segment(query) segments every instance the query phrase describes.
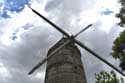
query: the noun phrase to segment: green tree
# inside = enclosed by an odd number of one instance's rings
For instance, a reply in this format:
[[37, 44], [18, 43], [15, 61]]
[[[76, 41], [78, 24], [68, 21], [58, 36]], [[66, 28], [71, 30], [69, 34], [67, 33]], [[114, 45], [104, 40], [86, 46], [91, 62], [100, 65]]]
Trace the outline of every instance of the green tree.
[[125, 31], [121, 32], [119, 37], [116, 38], [113, 44], [112, 49], [111, 55], [116, 59], [119, 59], [120, 63], [119, 67], [124, 71], [125, 69]]
[[124, 27], [125, 21], [125, 0], [119, 0], [119, 2], [120, 2], [122, 7], [121, 8], [119, 13], [115, 15], [117, 16], [116, 17], [120, 18], [120, 23], [117, 24], [120, 25], [122, 27]]
[[124, 82], [123, 78], [118, 78], [115, 73], [116, 72], [110, 71], [112, 72], [103, 71], [99, 72], [101, 73], [95, 74], [95, 79], [96, 77], [95, 83], [124, 83]]

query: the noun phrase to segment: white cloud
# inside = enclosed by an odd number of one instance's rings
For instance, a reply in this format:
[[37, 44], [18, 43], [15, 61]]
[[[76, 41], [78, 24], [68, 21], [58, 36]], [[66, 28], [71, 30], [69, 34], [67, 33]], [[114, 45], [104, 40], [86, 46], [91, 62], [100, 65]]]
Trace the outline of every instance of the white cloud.
[[[91, 23], [95, 25], [99, 23], [100, 21], [101, 25], [99, 26], [100, 28], [101, 29], [107, 32], [108, 33], [113, 26], [117, 23], [118, 23], [119, 20], [115, 17], [115, 15], [119, 10], [119, 5], [116, 0], [112, 2], [114, 3], [110, 4], [112, 1], [106, 0], [100, 0], [102, 1], [98, 0], [94, 5], [94, 7], [86, 11], [81, 12], [78, 18], [77, 16], [76, 19], [72, 19], [76, 21], [72, 21], [75, 22], [71, 24], [75, 24], [73, 25], [78, 24], [80, 26], [84, 24], [86, 24], [86, 25]], [[107, 8], [111, 10], [112, 12], [113, 10], [113, 13], [109, 15], [102, 15], [98, 12], [100, 12], [104, 9], [108, 9]]]
[[44, 79], [45, 77], [45, 71], [41, 71], [43, 72], [37, 72], [35, 76], [35, 78], [40, 79]]
[[0, 64], [0, 75], [1, 81], [5, 81], [11, 78], [11, 75], [7, 68], [1, 63]]

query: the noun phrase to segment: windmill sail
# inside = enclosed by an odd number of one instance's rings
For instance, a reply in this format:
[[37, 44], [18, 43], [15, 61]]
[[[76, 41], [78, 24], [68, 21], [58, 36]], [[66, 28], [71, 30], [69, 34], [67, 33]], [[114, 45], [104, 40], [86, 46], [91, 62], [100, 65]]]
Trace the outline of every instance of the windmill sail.
[[[59, 47], [52, 52], [45, 58], [34, 67], [32, 68], [28, 74], [30, 75], [31, 74], [43, 64], [49, 59], [56, 53], [60, 50], [65, 46], [71, 42], [71, 39], [69, 39], [66, 41]], [[79, 34], [83, 32], [92, 26], [92, 24], [89, 25], [83, 29], [74, 36], [70, 37], [72, 38], [76, 38]]]
[[69, 33], [67, 33], [56, 25], [46, 18], [33, 9], [31, 8], [34, 13], [35, 13], [46, 21], [52, 26], [60, 32], [68, 38], [73, 40], [71, 41], [73, 41], [79, 45], [79, 46], [83, 48], [89, 52], [97, 58], [103, 62], [108, 65], [112, 68], [118, 72], [122, 75], [125, 76], [125, 74], [123, 73], [117, 68], [106, 60], [99, 56], [98, 54], [91, 50], [86, 46], [77, 40], [70, 37], [71, 36], [67, 34]]

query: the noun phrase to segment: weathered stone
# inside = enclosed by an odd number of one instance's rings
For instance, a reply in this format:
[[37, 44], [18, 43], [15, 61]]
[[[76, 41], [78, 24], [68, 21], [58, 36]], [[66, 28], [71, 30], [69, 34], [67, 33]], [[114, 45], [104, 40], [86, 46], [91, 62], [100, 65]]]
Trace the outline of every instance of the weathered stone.
[[[46, 75], [45, 79], [45, 83], [87, 83], [86, 80], [85, 74], [81, 59], [81, 55], [79, 50], [76, 45], [72, 42], [71, 43], [65, 46], [52, 57], [48, 60], [47, 64]], [[58, 42], [49, 50], [48, 55], [54, 50], [58, 48], [61, 45], [67, 40], [67, 38], [63, 38]]]

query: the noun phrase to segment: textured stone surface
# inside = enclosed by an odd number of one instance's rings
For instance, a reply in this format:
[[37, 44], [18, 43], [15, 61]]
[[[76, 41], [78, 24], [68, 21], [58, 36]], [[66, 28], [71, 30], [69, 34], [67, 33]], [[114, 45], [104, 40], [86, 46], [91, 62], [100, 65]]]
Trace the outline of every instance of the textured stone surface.
[[[48, 60], [47, 64], [46, 75], [45, 79], [45, 83], [87, 83], [86, 80], [83, 66], [82, 65], [81, 56], [80, 52], [73, 42], [69, 44], [64, 47], [59, 51], [52, 57], [50, 57], [52, 58]], [[48, 54], [49, 56], [49, 52], [50, 53], [61, 45], [68, 39], [65, 38], [63, 38], [58, 42], [49, 50]]]

